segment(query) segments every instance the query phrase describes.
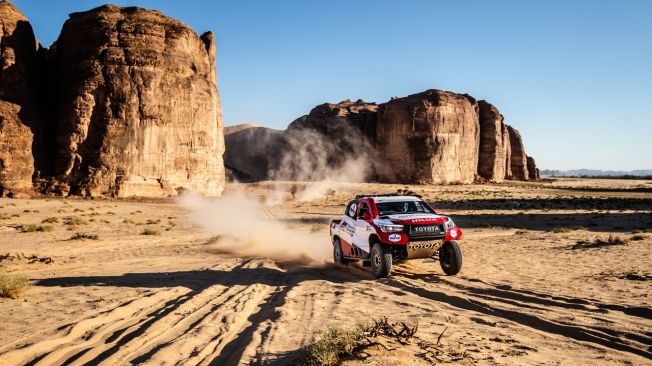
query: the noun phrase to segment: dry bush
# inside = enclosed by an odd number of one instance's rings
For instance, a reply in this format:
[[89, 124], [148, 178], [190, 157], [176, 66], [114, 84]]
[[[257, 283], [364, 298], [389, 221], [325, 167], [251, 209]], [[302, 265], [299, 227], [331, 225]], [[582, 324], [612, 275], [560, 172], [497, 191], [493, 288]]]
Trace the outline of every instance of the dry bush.
[[605, 247], [610, 246], [623, 245], [627, 244], [628, 241], [619, 237], [610, 235], [607, 240], [602, 239], [597, 237], [594, 241], [580, 240], [578, 241], [570, 248], [574, 250], [579, 249], [587, 249]]
[[22, 276], [15, 276], [4, 274], [0, 274], [0, 297], [7, 298], [16, 299], [23, 295], [30, 287], [30, 282], [26, 277]]
[[55, 223], [59, 223], [59, 221], [57, 217], [49, 217], [42, 220], [41, 223], [47, 223], [51, 224]]
[[147, 225], [155, 225], [160, 224], [161, 220], [160, 219], [156, 220], [148, 219], [146, 222]]
[[160, 232], [154, 229], [150, 228], [145, 228], [141, 234], [142, 235], [161, 235]]
[[330, 326], [326, 331], [320, 334], [318, 338], [313, 338], [310, 343], [303, 347], [307, 355], [306, 365], [317, 366], [328, 366], [337, 365], [342, 357], [352, 355], [356, 348], [364, 344], [365, 340], [365, 335], [364, 330], [360, 327], [350, 330], [335, 326]]
[[305, 365], [316, 366], [330, 366], [339, 364], [341, 359], [348, 356], [352, 356], [359, 357], [366, 348], [377, 345], [387, 348], [383, 345], [373, 340], [375, 337], [385, 337], [393, 339], [402, 344], [406, 344], [415, 336], [418, 326], [409, 327], [405, 322], [390, 323], [386, 317], [366, 325], [358, 325], [352, 329], [346, 329], [336, 326], [329, 326], [326, 331], [312, 338], [311, 342], [304, 346], [303, 351], [306, 355], [306, 360]]
[[572, 231], [572, 229], [571, 228], [563, 227], [561, 228], [557, 228], [553, 229], [553, 233], [567, 233]]
[[28, 225], [20, 225], [16, 227], [21, 233], [36, 232], [48, 232], [53, 230], [53, 226], [48, 225], [26, 224]]
[[70, 217], [65, 217], [63, 223], [66, 225], [73, 226], [86, 225], [87, 223], [86, 221], [79, 217], [69, 216]]
[[647, 236], [638, 234], [630, 237], [630, 240], [635, 241], [639, 241], [643, 240], [647, 238]]
[[77, 232], [79, 233], [75, 233], [70, 239], [67, 240], [99, 240], [99, 236], [98, 235], [83, 233]]

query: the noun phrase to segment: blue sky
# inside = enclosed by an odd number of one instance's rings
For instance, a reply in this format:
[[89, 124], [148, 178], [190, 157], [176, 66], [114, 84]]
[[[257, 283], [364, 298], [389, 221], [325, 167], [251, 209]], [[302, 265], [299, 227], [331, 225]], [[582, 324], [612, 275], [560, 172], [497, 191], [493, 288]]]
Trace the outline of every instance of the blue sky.
[[[528, 153], [536, 158], [541, 168], [652, 169], [652, 1], [488, 1], [478, 0], [456, 1], [419, 0], [407, 1], [273, 1], [265, 0], [211, 1], [189, 0], [180, 1], [114, 0], [114, 4], [155, 8], [190, 25], [199, 33], [210, 30], [216, 33], [218, 52], [218, 84], [222, 98], [225, 125], [252, 122], [275, 128], [282, 128], [318, 104], [358, 98], [379, 102], [433, 88], [471, 94], [478, 99], [486, 99], [499, 107], [507, 122], [521, 131]], [[29, 18], [40, 41], [47, 47], [55, 40], [68, 14], [101, 5], [103, 1], [49, 1], [13, 0]]]

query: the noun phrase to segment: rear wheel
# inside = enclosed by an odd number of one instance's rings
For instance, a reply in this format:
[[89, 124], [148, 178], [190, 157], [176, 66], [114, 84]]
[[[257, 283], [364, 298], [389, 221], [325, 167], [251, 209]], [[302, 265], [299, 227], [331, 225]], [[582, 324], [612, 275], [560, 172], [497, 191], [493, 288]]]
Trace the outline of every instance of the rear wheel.
[[384, 247], [379, 244], [374, 244], [371, 251], [371, 260], [372, 272], [376, 278], [384, 278], [389, 276], [391, 272], [392, 262], [392, 255], [388, 248]]
[[442, 245], [442, 246], [439, 250], [439, 259], [442, 270], [448, 275], [454, 275], [460, 272], [462, 265], [462, 257], [461, 250], [459, 246], [456, 241], [448, 241]]
[[345, 265], [349, 263], [349, 260], [345, 259], [341, 248], [341, 243], [339, 238], [335, 238], [333, 244], [333, 257], [334, 263], [338, 264]]

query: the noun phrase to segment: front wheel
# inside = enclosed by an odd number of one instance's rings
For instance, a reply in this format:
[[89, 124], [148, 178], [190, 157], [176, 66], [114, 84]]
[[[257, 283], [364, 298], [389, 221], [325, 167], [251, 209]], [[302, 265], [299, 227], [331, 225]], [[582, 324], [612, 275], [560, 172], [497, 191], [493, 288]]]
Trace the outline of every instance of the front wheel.
[[379, 244], [375, 244], [372, 248], [371, 253], [371, 260], [372, 272], [376, 278], [384, 278], [389, 277], [391, 272], [392, 262], [392, 255], [389, 249]]
[[462, 255], [461, 250], [459, 246], [456, 241], [448, 241], [442, 245], [442, 246], [439, 250], [439, 259], [442, 270], [448, 275], [454, 275], [460, 272], [462, 265]]

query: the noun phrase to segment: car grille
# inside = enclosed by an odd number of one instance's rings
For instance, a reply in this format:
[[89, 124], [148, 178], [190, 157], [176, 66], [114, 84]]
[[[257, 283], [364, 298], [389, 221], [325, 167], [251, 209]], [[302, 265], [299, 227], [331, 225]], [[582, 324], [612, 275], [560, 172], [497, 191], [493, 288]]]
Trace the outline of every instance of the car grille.
[[435, 239], [444, 237], [445, 233], [444, 226], [440, 224], [436, 224], [432, 225], [413, 225], [404, 227], [404, 232], [409, 236], [411, 240], [418, 239]]

